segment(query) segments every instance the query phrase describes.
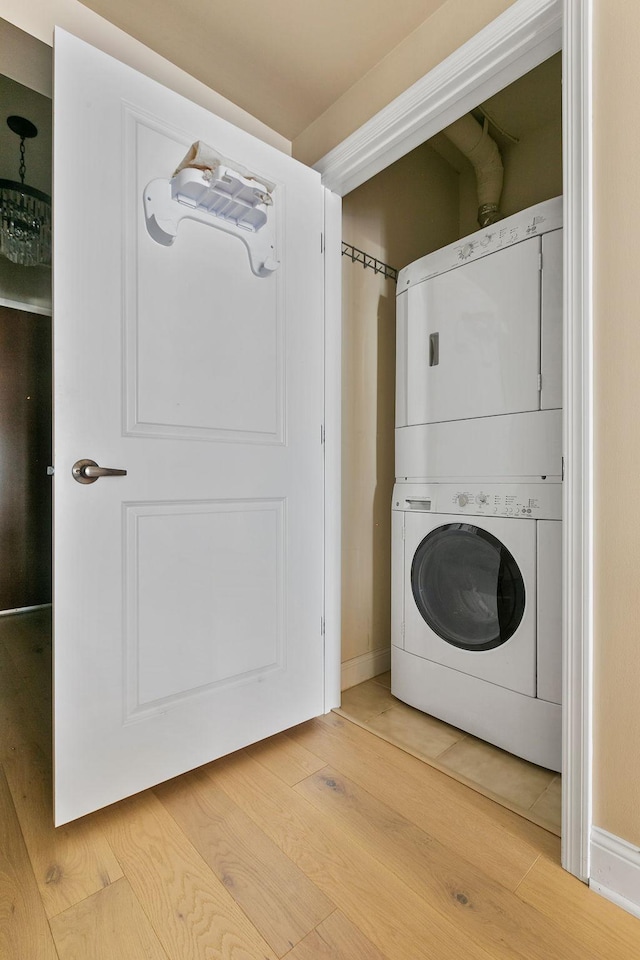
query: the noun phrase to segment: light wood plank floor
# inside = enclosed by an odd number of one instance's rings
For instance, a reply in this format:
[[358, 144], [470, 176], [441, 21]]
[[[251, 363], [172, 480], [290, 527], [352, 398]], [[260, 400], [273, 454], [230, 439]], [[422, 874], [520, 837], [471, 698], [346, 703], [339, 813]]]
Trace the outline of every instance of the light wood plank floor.
[[340, 716], [329, 714], [55, 831], [51, 824], [49, 692], [50, 650], [47, 613], [0, 619], [0, 960], [316, 960], [513, 960], [629, 960], [640, 955], [640, 922], [593, 893], [559, 868], [559, 839]]
[[343, 691], [340, 714], [478, 791], [557, 835], [561, 836], [561, 778], [559, 774], [523, 760], [405, 704], [390, 694], [391, 678], [388, 672]]

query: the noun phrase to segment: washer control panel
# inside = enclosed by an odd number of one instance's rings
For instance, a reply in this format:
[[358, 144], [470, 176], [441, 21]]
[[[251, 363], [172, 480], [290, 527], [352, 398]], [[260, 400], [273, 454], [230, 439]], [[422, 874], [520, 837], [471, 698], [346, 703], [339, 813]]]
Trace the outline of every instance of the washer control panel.
[[393, 509], [457, 515], [503, 517], [525, 519], [562, 519], [562, 483], [552, 483], [498, 484], [495, 480], [483, 485], [467, 482], [434, 484], [430, 483], [397, 483], [394, 489]]
[[510, 516], [533, 517], [540, 515], [540, 498], [536, 496], [527, 496], [516, 490], [509, 492], [497, 492], [493, 489], [487, 491], [481, 490], [476, 492], [467, 490], [455, 493], [452, 499], [452, 512], [457, 512], [456, 507], [462, 512], [467, 507], [466, 512], [491, 515]]

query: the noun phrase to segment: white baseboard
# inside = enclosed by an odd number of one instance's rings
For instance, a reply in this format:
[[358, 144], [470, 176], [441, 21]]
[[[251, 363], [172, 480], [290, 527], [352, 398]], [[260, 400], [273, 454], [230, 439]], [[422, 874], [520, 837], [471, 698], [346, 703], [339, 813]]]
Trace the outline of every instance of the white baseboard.
[[640, 851], [638, 847], [598, 827], [591, 827], [591, 859], [589, 887], [640, 919]]
[[23, 312], [27, 312], [52, 317], [52, 308], [26, 302], [13, 300], [2, 297], [0, 297], [0, 306], [3, 306]]
[[24, 607], [7, 609], [5, 610], [0, 610], [0, 617], [33, 612], [37, 610], [44, 609], [53, 607], [51, 603], [45, 603], [47, 604], [42, 604]]
[[391, 653], [390, 648], [375, 650], [341, 663], [341, 691], [363, 682], [389, 670]]

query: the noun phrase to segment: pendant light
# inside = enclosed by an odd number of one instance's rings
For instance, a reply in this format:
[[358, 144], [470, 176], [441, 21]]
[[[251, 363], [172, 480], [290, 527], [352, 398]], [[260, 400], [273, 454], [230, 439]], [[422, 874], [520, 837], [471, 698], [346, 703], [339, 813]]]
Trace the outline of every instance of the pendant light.
[[48, 195], [26, 184], [25, 140], [35, 138], [38, 132], [34, 124], [20, 116], [9, 116], [6, 124], [20, 139], [20, 160], [19, 169], [20, 183], [0, 178], [0, 253], [16, 264], [27, 266], [51, 263], [51, 200]]

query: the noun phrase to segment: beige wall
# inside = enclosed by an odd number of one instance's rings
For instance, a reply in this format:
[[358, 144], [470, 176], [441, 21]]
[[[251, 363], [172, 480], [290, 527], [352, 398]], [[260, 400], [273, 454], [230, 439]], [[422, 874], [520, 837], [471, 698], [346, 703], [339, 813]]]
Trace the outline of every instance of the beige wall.
[[[523, 135], [517, 144], [502, 142], [500, 146], [504, 169], [504, 179], [500, 207], [502, 215], [506, 217], [542, 201], [561, 195], [563, 191], [562, 150], [562, 131], [560, 121], [542, 126]], [[478, 207], [475, 174], [469, 161], [463, 160], [464, 166], [460, 175], [460, 236], [465, 236], [479, 229], [477, 218]]]
[[293, 155], [307, 164], [313, 164], [380, 110], [508, 8], [515, 0], [448, 0], [349, 90], [293, 141]]
[[640, 846], [640, 524], [636, 509], [640, 471], [640, 275], [637, 238], [640, 221], [640, 127], [637, 122], [640, 81], [640, 6], [631, 0], [594, 0], [594, 136], [595, 390], [595, 585], [594, 824]]
[[[390, 514], [394, 469], [395, 311], [396, 284], [344, 258], [343, 263], [343, 570], [342, 662], [390, 647]], [[397, 268], [453, 240], [458, 236], [458, 174], [426, 144], [422, 146], [344, 198], [343, 240]]]
[[507, 216], [547, 199], [561, 195], [563, 191], [562, 152], [562, 133], [561, 122], [557, 121], [541, 127], [521, 137], [520, 142], [516, 144], [505, 144], [502, 148], [504, 171], [503, 191], [500, 205], [503, 215]]
[[[291, 153], [291, 143], [263, 123], [120, 30], [75, 0], [0, 0], [0, 17], [45, 44], [51, 47], [55, 25], [64, 29], [233, 123], [286, 153]], [[3, 56], [0, 66], [0, 72], [28, 85], [30, 77], [35, 80], [34, 88], [50, 96], [50, 86], [45, 89], [48, 67], [39, 59], [35, 68], [31, 65], [32, 53], [15, 55], [12, 48], [19, 49], [26, 41], [18, 37], [18, 48], [14, 48], [15, 37], [0, 29], [0, 52]]]

